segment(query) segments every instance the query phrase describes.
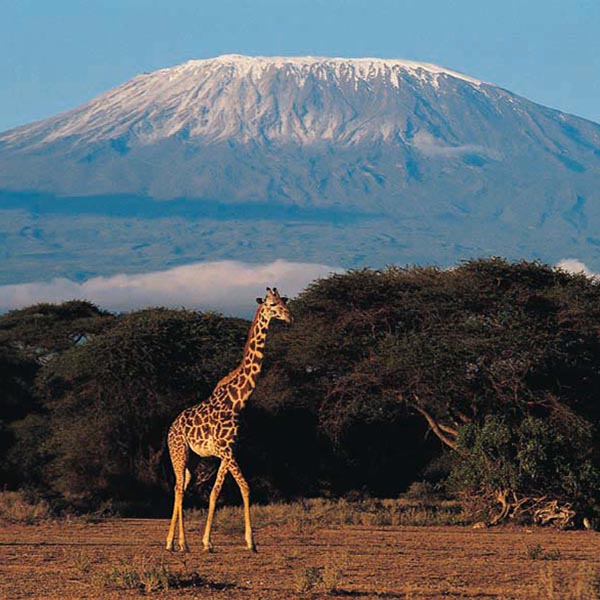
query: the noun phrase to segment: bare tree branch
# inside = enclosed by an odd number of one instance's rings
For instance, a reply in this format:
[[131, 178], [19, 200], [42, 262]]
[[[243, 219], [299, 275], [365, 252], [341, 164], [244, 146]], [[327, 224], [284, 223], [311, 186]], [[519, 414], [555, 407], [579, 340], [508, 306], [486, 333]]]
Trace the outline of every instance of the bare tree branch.
[[457, 432], [446, 426], [440, 424], [423, 408], [419, 405], [415, 403], [414, 407], [426, 420], [434, 433], [443, 443], [455, 451], [459, 452], [456, 442], [456, 438]]

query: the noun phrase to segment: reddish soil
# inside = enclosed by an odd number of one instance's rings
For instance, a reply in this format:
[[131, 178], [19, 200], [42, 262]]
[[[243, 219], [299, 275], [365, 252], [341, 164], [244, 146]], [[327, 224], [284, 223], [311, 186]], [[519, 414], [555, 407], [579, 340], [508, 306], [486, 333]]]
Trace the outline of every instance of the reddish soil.
[[[144, 596], [142, 591], [113, 586], [105, 576], [112, 568], [133, 569], [143, 563], [156, 566], [162, 563], [172, 573], [180, 574], [179, 588], [144, 594], [156, 598], [274, 599], [348, 597], [367, 598], [600, 598], [600, 533], [585, 531], [560, 532], [546, 529], [500, 528], [477, 530], [464, 527], [345, 527], [304, 531], [288, 527], [264, 527], [256, 531], [259, 554], [251, 554], [244, 548], [242, 535], [219, 532], [218, 521], [214, 533], [215, 553], [207, 554], [201, 550], [201, 526], [188, 521], [188, 540], [192, 549], [185, 557], [164, 551], [163, 544], [168, 525], [166, 520], [116, 519], [94, 524], [77, 520], [29, 525], [0, 524], [0, 599], [26, 599], [134, 598]], [[312, 590], [302, 591], [319, 567], [326, 581], [316, 582]]]

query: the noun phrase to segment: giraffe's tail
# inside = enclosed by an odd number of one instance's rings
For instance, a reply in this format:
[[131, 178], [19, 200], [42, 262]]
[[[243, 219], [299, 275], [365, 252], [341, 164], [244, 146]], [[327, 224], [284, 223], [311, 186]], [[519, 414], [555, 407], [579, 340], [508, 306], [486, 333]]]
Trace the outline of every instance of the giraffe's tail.
[[174, 486], [175, 480], [168, 448], [167, 439], [167, 435], [166, 434], [162, 436], [160, 447], [152, 453], [153, 473], [154, 471], [155, 478], [162, 490], [171, 492]]

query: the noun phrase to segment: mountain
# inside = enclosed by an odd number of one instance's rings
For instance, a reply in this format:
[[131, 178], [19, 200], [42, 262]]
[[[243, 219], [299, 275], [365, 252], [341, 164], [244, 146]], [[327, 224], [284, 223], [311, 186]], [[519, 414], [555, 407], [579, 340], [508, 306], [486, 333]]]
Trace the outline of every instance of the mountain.
[[[313, 260], [347, 267], [412, 262], [450, 264], [465, 257], [491, 254], [549, 260], [575, 256], [600, 270], [600, 125], [534, 103], [498, 87], [435, 65], [398, 60], [327, 58], [269, 58], [229, 55], [207, 60], [197, 60], [140, 76], [69, 112], [0, 134], [0, 206], [2, 251], [10, 272], [3, 282], [58, 274], [81, 278], [123, 270], [134, 271], [199, 260], [231, 258], [261, 261], [274, 258]], [[85, 242], [92, 236], [103, 258], [93, 261]]]

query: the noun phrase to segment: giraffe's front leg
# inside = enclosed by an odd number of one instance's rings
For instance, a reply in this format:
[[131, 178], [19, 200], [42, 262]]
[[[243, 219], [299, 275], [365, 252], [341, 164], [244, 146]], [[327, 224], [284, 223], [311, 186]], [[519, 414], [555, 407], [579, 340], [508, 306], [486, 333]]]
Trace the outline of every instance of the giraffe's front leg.
[[239, 466], [233, 457], [228, 460], [228, 469], [234, 478], [240, 490], [243, 499], [245, 527], [245, 539], [247, 548], [253, 552], [258, 552], [253, 538], [253, 535], [250, 514], [250, 496], [249, 487], [245, 479]]
[[214, 516], [216, 501], [220, 492], [227, 470], [226, 462], [222, 460], [217, 473], [216, 480], [210, 495], [208, 512], [204, 535], [203, 538], [203, 546], [205, 551], [212, 551], [213, 549], [210, 539], [212, 524]]

